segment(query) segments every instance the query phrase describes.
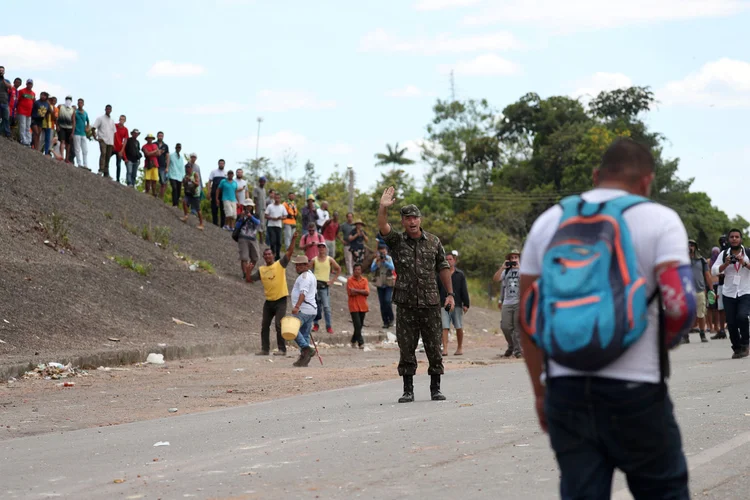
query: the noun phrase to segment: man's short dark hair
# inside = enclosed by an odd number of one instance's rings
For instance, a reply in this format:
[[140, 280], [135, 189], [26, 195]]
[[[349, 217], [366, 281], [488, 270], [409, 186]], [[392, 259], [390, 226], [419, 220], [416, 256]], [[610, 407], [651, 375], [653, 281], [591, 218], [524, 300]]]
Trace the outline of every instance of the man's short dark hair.
[[649, 148], [644, 145], [629, 138], [618, 138], [610, 145], [603, 155], [601, 165], [599, 169], [599, 176], [601, 180], [620, 179], [628, 181], [632, 181], [654, 172], [655, 166], [654, 158]]
[[164, 132], [163, 131], [159, 131], [158, 130], [157, 135], [162, 134], [163, 136]]
[[355, 215], [351, 212], [348, 212], [346, 215], [346, 216], [353, 215], [351, 216]]
[[352, 269], [359, 267], [361, 270], [362, 268], [362, 264], [360, 263], [355, 263], [352, 267]]
[[175, 147], [179, 147], [177, 146], [181, 147], [181, 143], [177, 143], [176, 142]]
[[22, 79], [18, 77], [14, 79], [14, 83], [17, 82], [22, 82]]
[[219, 159], [217, 163], [225, 162], [225, 160], [223, 159]]
[[0, 68], [5, 69], [5, 67], [0, 65]]
[[127, 118], [126, 115], [122, 114], [121, 113], [120, 118]]
[[744, 237], [741, 230], [736, 228], [733, 228], [728, 231], [727, 236], [731, 235], [731, 233], [735, 232], [739, 234], [740, 238]]
[[111, 108], [113, 107], [109, 104], [108, 103], [105, 107], [105, 109], [107, 108]]

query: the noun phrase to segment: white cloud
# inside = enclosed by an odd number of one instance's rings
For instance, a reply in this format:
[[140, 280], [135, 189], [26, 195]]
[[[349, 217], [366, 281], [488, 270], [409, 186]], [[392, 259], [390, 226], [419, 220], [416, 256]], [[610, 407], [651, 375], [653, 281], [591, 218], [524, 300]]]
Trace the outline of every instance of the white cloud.
[[[273, 153], [279, 153], [288, 148], [295, 150], [300, 150], [306, 148], [310, 145], [309, 139], [303, 135], [289, 130], [283, 130], [273, 134], [267, 135], [262, 135], [259, 142], [260, 150]], [[235, 146], [248, 149], [254, 151], [256, 146], [256, 135], [252, 134], [246, 138], [235, 140]], [[271, 156], [271, 154], [263, 153], [264, 156]]]
[[256, 110], [264, 112], [279, 112], [302, 109], [309, 110], [317, 110], [334, 108], [337, 103], [333, 100], [322, 100], [317, 98], [314, 94], [304, 91], [285, 91], [261, 90], [257, 95], [257, 103]]
[[350, 155], [354, 152], [354, 148], [350, 145], [346, 143], [339, 142], [328, 147], [327, 152], [334, 155]]
[[667, 105], [682, 105], [720, 107], [750, 107], [750, 63], [726, 58], [721, 59], [707, 63], [698, 71], [689, 75], [683, 79], [670, 82], [655, 92], [658, 99]]
[[394, 89], [386, 93], [386, 96], [391, 97], [405, 98], [414, 97], [421, 97], [426, 94], [419, 88], [413, 85], [408, 85], [398, 89]]
[[521, 68], [519, 64], [508, 60], [494, 54], [484, 54], [470, 60], [461, 61], [452, 65], [443, 65], [439, 66], [439, 70], [445, 74], [453, 70], [456, 75], [473, 76], [504, 76], [515, 75], [521, 73]]
[[44, 69], [68, 64], [78, 58], [77, 52], [52, 43], [47, 41], [38, 41], [25, 39], [18, 35], [0, 36], [0, 60], [6, 68], [6, 74], [13, 74], [20, 69]]
[[[70, 92], [67, 92], [65, 87], [58, 84], [46, 81], [47, 80], [33, 78], [34, 84], [34, 90], [38, 98], [42, 91], [43, 92], [47, 92], [50, 97], [58, 97], [58, 103], [63, 103], [65, 96]], [[25, 78], [23, 81], [25, 85]]]
[[155, 62], [146, 74], [150, 77], [170, 77], [193, 76], [201, 75], [205, 73], [205, 68], [201, 65], [190, 63], [179, 63], [172, 61], [167, 60]]
[[591, 99], [595, 97], [602, 91], [610, 91], [618, 89], [631, 87], [634, 84], [628, 76], [621, 73], [615, 73], [597, 72], [585, 80], [578, 82], [577, 88], [572, 94], [573, 97], [578, 98]]
[[380, 28], [363, 36], [360, 42], [360, 50], [367, 51], [410, 53], [429, 55], [444, 53], [456, 53], [520, 49], [522, 45], [511, 32], [499, 31], [491, 34], [464, 36], [452, 36], [445, 33], [432, 38], [423, 37], [411, 39], [402, 39], [395, 35], [390, 34], [385, 29]]
[[231, 101], [218, 102], [218, 103], [198, 105], [190, 107], [183, 107], [177, 110], [183, 113], [190, 115], [222, 115], [247, 111], [251, 109], [249, 105]]
[[419, 0], [415, 6], [415, 10], [432, 11], [448, 9], [471, 6], [481, 3], [484, 0]]
[[626, 5], [619, 2], [603, 2], [599, 0], [499, 0], [475, 14], [464, 17], [464, 24], [475, 25], [526, 23], [538, 25], [558, 31], [573, 31], [581, 29], [596, 29], [644, 23], [729, 16], [750, 9], [750, 4], [745, 0], [630, 0]]

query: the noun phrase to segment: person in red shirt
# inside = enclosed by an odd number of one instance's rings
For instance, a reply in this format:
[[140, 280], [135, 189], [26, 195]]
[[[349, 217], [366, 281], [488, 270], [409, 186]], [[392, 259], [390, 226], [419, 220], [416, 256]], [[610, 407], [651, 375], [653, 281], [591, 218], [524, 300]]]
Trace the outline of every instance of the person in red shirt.
[[333, 258], [335, 258], [336, 250], [336, 239], [340, 226], [338, 220], [338, 212], [334, 212], [332, 218], [325, 222], [322, 227], [322, 232], [328, 251], [328, 255]]
[[28, 79], [26, 83], [26, 87], [18, 92], [17, 115], [19, 126], [19, 136], [21, 144], [31, 147], [32, 139], [31, 131], [32, 117], [32, 110], [37, 97], [33, 90], [33, 79]]
[[115, 125], [116, 130], [114, 140], [113, 150], [116, 156], [116, 182], [120, 182], [121, 165], [123, 161], [127, 161], [125, 158], [125, 150], [124, 148], [125, 144], [129, 138], [129, 130], [125, 127], [126, 119], [126, 115], [120, 115], [119, 119], [119, 123]]
[[369, 282], [362, 274], [362, 265], [356, 262], [353, 267], [353, 274], [347, 281], [348, 304], [354, 327], [354, 332], [351, 341], [352, 348], [358, 347], [364, 350], [364, 339], [362, 334], [362, 330], [366, 314], [369, 310], [367, 302], [367, 298], [369, 295]]
[[145, 158], [144, 169], [145, 173], [144, 177], [145, 181], [145, 192], [147, 195], [150, 191], [155, 198], [157, 196], [156, 185], [159, 180], [158, 167], [158, 157], [161, 153], [157, 144], [153, 142], [155, 138], [153, 134], [149, 133], [146, 137], [147, 144], [145, 144], [142, 148]]

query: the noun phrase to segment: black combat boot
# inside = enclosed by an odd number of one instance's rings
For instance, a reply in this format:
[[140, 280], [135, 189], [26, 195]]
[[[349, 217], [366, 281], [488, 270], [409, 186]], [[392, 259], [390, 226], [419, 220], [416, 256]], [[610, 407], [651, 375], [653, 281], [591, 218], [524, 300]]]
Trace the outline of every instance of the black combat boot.
[[400, 403], [406, 403], [414, 401], [413, 376], [411, 375], [404, 375], [403, 378], [404, 388], [404, 392], [402, 396], [398, 401]]
[[430, 390], [431, 392], [431, 399], [434, 401], [441, 401], [446, 400], [446, 397], [441, 393], [440, 389], [440, 385], [441, 375], [432, 375], [431, 378]]

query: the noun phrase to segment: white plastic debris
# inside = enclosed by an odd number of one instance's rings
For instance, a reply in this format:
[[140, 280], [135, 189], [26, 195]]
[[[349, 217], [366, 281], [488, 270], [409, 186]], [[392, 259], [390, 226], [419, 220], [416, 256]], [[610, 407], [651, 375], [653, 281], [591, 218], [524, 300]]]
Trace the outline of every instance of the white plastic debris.
[[153, 447], [170, 446], [170, 443], [167, 441], [161, 441], [154, 444]]
[[387, 332], [386, 335], [387, 340], [385, 341], [388, 343], [395, 343], [397, 342], [397, 338], [396, 335], [391, 332]]
[[196, 266], [198, 265], [192, 264], [189, 266], [189, 270], [195, 272], [193, 271], [197, 271], [198, 267]]
[[151, 353], [147, 356], [146, 364], [147, 363], [160, 365], [165, 363], [163, 354]]
[[369, 346], [365, 346], [363, 350], [365, 352], [371, 352], [374, 350]]
[[55, 362], [49, 362], [47, 365], [52, 368], [63, 369], [65, 368], [65, 365]]

